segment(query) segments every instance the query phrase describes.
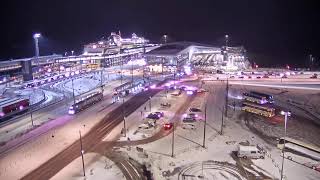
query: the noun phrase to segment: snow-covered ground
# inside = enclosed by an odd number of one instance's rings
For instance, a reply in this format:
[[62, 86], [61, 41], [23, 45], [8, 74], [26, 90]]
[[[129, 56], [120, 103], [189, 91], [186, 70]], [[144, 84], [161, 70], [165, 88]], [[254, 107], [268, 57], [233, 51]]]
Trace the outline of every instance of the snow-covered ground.
[[[105, 157], [100, 155], [96, 153], [86, 153], [84, 156], [84, 161], [86, 165], [85, 167], [86, 171], [86, 180], [104, 179], [111, 180], [125, 180], [125, 179], [120, 169], [110, 160]], [[71, 163], [50, 179], [55, 180], [70, 179], [79, 180], [83, 180], [82, 162], [81, 157], [79, 157]]]
[[0, 179], [18, 179], [22, 177], [32, 170], [48, 160], [62, 150], [71, 145], [76, 140], [79, 138], [79, 130], [81, 130], [83, 134], [86, 134], [89, 130], [92, 127], [104, 117], [106, 113], [117, 107], [119, 104], [117, 103], [112, 106], [107, 107], [112, 101], [110, 95], [108, 98], [95, 106], [95, 108], [89, 108], [75, 116], [65, 115], [58, 117], [52, 121], [50, 121], [43, 125], [18, 138], [16, 138], [0, 148], [1, 151], [6, 149], [9, 146], [14, 146], [15, 143], [23, 141], [27, 143], [9, 152], [4, 156], [0, 157]]
[[[203, 175], [207, 179], [254, 179], [259, 177], [275, 179], [280, 179], [280, 170], [281, 160], [280, 151], [274, 146], [267, 143], [263, 139], [256, 135], [241, 122], [235, 115], [224, 121], [225, 126], [223, 130], [223, 135], [220, 134], [221, 122], [221, 106], [223, 108], [224, 96], [221, 96], [226, 86], [218, 87], [212, 87], [211, 95], [207, 96], [198, 97], [192, 102], [191, 107], [196, 106], [204, 110], [204, 99], [208, 100], [206, 137], [206, 148], [202, 148], [203, 132], [203, 121], [195, 123], [195, 129], [183, 129], [182, 126], [178, 126], [175, 132], [174, 158], [171, 158], [171, 148], [172, 134], [161, 139], [151, 143], [138, 146], [143, 148], [148, 157], [142, 158], [141, 153], [136, 151], [134, 146], [130, 151], [125, 147], [120, 150], [126, 152], [129, 156], [143, 164], [149, 164], [149, 167], [152, 172], [155, 179], [183, 179], [181, 172], [184, 172], [184, 175]], [[263, 146], [268, 153], [265, 159], [261, 159], [246, 161], [240, 160], [232, 154], [236, 151], [239, 143], [246, 143]], [[285, 160], [285, 164], [284, 173], [287, 179], [299, 180], [308, 179], [316, 179], [320, 178], [320, 173], [308, 168], [287, 160]], [[204, 171], [201, 170], [203, 161]], [[187, 179], [193, 177], [184, 177]]]

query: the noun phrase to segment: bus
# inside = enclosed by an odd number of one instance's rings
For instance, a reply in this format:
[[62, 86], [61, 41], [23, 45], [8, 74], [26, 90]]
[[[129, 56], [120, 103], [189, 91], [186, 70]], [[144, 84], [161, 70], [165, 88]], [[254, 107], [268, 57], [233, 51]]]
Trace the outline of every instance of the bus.
[[250, 94], [256, 96], [261, 97], [265, 99], [266, 99], [267, 103], [273, 104], [274, 102], [273, 96], [268, 94], [260, 93], [261, 92], [250, 91]]
[[286, 138], [282, 137], [283, 138], [280, 138], [278, 142], [277, 147], [282, 150], [286, 150], [295, 152], [299, 154], [302, 154], [308, 157], [317, 161], [320, 161], [320, 148], [311, 144], [308, 144], [298, 140], [287, 137]]
[[267, 103], [267, 99], [264, 97], [263, 97], [249, 93], [243, 93], [243, 96], [244, 100], [255, 103], [259, 104], [263, 105], [261, 104], [265, 104]]
[[11, 116], [10, 117], [14, 115], [28, 110], [30, 105], [30, 100], [26, 98], [17, 98], [19, 97], [12, 98], [4, 97], [0, 97], [0, 120], [3, 118], [7, 117]]
[[252, 113], [267, 117], [271, 117], [275, 116], [275, 109], [271, 107], [261, 105], [248, 102], [243, 102], [241, 110]]
[[88, 69], [98, 69], [99, 68], [99, 64], [87, 64], [86, 67]]

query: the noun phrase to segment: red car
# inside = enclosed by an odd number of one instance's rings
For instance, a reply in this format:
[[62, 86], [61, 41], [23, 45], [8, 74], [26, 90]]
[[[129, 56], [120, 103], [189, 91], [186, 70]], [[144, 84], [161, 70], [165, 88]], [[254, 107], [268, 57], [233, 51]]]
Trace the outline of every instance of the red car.
[[173, 123], [165, 123], [163, 126], [165, 130], [169, 130], [173, 127]]

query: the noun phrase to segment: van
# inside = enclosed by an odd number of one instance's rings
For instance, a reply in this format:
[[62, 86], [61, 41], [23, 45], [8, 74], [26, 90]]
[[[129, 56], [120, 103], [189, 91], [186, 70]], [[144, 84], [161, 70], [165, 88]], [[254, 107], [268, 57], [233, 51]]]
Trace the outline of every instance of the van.
[[243, 159], [250, 158], [257, 158], [264, 159], [264, 153], [260, 150], [256, 147], [258, 146], [249, 146], [239, 145], [237, 155], [240, 158], [245, 158]]

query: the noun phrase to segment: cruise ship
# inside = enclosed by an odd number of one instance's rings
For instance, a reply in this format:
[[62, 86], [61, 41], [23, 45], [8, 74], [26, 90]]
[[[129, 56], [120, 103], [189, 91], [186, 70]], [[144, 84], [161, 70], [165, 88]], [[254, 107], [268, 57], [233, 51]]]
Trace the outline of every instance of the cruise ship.
[[100, 41], [96, 42], [90, 43], [84, 46], [84, 54], [82, 55], [101, 55], [99, 56], [106, 55], [110, 55], [124, 52], [128, 52], [131, 50], [138, 49], [136, 48], [141, 48], [145, 45], [148, 46], [149, 40], [148, 40], [143, 37], [138, 37], [134, 32], [131, 37], [132, 38], [122, 38], [121, 35], [120, 30], [119, 33], [112, 32], [108, 38], [102, 38]]

